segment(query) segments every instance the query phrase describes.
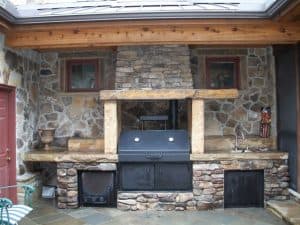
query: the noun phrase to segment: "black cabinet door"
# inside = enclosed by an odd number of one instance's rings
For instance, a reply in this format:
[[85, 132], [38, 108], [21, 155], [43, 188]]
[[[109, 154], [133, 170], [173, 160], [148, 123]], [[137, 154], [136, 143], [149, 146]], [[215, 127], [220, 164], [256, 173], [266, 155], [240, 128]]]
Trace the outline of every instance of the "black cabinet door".
[[250, 171], [225, 171], [224, 184], [224, 208], [239, 207], [264, 207], [264, 174], [263, 170], [252, 170]]
[[120, 179], [121, 185], [123, 190], [153, 190], [154, 188], [154, 165], [152, 164], [144, 164], [132, 163], [130, 164], [122, 164], [121, 167]]
[[175, 164], [177, 163], [161, 163], [156, 165], [156, 172], [157, 176], [156, 183], [156, 189], [163, 190], [187, 190], [192, 189], [192, 181], [191, 164], [185, 163]]

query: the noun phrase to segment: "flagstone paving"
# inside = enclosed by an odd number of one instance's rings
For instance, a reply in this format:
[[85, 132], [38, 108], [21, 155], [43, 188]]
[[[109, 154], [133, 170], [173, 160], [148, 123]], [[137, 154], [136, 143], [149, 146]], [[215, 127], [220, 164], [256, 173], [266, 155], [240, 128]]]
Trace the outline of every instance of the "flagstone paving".
[[102, 208], [82, 207], [78, 209], [65, 209], [67, 210], [58, 209], [49, 201], [42, 200], [34, 204], [34, 210], [25, 218], [18, 225], [157, 225], [169, 224], [176, 225], [226, 225], [285, 225], [286, 223], [265, 209], [257, 208], [220, 209], [208, 211], [191, 211], [177, 212], [153, 211], [131, 212], [121, 211], [114, 208]]
[[267, 202], [267, 208], [269, 209], [276, 214], [281, 218], [287, 221], [289, 224], [294, 225], [300, 225], [300, 204], [293, 200], [285, 201], [280, 201], [272, 200]]

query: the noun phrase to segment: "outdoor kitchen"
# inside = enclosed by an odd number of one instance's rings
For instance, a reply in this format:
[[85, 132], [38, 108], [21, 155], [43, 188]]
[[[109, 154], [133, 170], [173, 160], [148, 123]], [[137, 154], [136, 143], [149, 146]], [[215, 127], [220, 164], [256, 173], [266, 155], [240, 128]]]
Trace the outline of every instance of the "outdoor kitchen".
[[[40, 92], [41, 107], [39, 121], [39, 129], [56, 129], [48, 151], [40, 143], [37, 148], [23, 154], [22, 158], [26, 163], [51, 162], [56, 164], [57, 180], [57, 204], [59, 208], [75, 208], [81, 206], [115, 206], [123, 210], [198, 210], [225, 207], [263, 207], [265, 200], [272, 199], [283, 200], [289, 198], [288, 187], [289, 176], [287, 162], [288, 154], [277, 150], [276, 139], [276, 111], [274, 83], [274, 65], [271, 47], [252, 49], [224, 49], [192, 47], [184, 45], [168, 45], [164, 46], [128, 46], [118, 47], [116, 51], [105, 50], [95, 53], [44, 53]], [[90, 54], [94, 58], [101, 58], [102, 62], [103, 83], [100, 92], [90, 94], [66, 93], [61, 85], [64, 62], [69, 59], [83, 58]], [[207, 71], [215, 62], [216, 57], [226, 63], [232, 62], [239, 78], [231, 81], [233, 88], [227, 88], [228, 82], [220, 78], [220, 83], [208, 82]], [[267, 127], [261, 134], [261, 108], [271, 106], [272, 121], [269, 117]]]

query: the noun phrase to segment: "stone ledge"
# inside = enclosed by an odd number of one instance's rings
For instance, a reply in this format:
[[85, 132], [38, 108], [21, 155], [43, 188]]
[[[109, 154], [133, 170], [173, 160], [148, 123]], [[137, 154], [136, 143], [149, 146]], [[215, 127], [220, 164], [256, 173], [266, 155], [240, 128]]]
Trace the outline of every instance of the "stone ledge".
[[[229, 136], [207, 136], [204, 138], [205, 142], [205, 151], [208, 151], [212, 153], [215, 151], [225, 151], [229, 149], [234, 149], [235, 143], [235, 136], [231, 136], [227, 135]], [[277, 148], [276, 137], [262, 138], [258, 136], [247, 136], [245, 140], [240, 145], [241, 148], [246, 148], [248, 145], [249, 149], [267, 149], [269, 150]]]
[[105, 154], [102, 152], [79, 152], [57, 151], [30, 151], [22, 154], [22, 158], [24, 161], [37, 162], [118, 162], [118, 155], [116, 154]]
[[195, 154], [191, 154], [190, 156], [190, 160], [195, 161], [206, 161], [225, 160], [247, 160], [254, 159], [258, 160], [273, 159], [279, 159], [284, 160], [288, 159], [288, 153], [284, 152], [266, 152], [256, 153], [250, 152], [252, 153], [213, 153]]

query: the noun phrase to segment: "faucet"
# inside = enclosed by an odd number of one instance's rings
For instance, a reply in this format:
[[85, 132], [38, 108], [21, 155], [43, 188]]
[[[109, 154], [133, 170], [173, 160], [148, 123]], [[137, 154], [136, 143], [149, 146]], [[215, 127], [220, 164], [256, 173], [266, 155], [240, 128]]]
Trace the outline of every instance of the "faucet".
[[244, 132], [243, 133], [242, 129], [240, 125], [238, 125], [235, 132], [235, 145], [233, 149], [234, 151], [238, 152], [240, 149], [242, 152], [246, 151], [244, 150], [248, 151], [248, 145], [246, 145], [246, 149], [241, 149], [239, 147], [240, 143], [242, 143], [246, 140]]

